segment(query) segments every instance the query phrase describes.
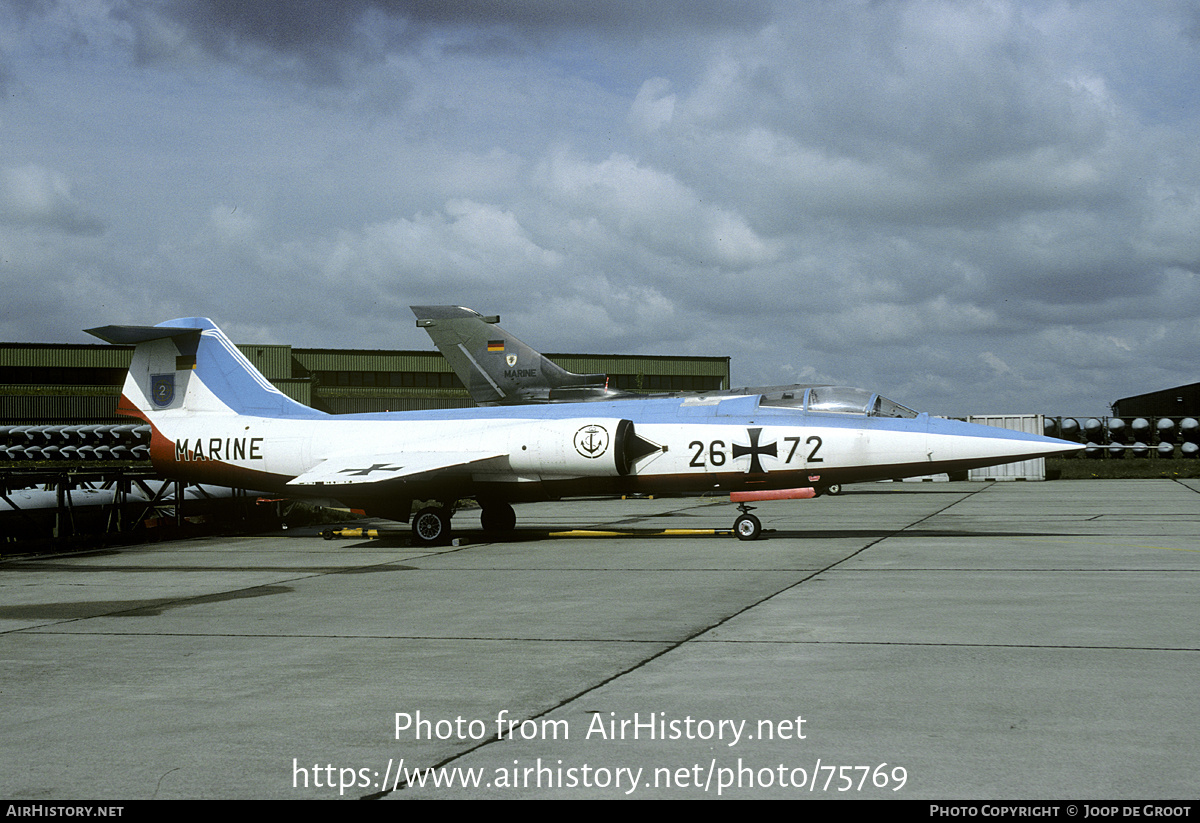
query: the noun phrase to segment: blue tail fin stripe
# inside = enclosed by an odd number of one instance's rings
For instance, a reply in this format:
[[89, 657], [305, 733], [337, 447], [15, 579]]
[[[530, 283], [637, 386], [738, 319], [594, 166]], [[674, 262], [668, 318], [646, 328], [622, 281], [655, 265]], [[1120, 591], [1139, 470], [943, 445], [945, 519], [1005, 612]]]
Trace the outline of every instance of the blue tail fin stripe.
[[159, 324], [161, 326], [198, 328], [202, 329], [196, 353], [196, 367], [193, 374], [223, 403], [238, 414], [278, 418], [311, 418], [327, 416], [322, 412], [304, 405], [288, 397], [268, 381], [234, 344], [208, 318], [183, 318]]
[[260, 389], [276, 395], [285, 396], [258, 371], [239, 349], [220, 332], [210, 330], [202, 333], [202, 337], [209, 338], [216, 341], [224, 348], [226, 353], [257, 383]]

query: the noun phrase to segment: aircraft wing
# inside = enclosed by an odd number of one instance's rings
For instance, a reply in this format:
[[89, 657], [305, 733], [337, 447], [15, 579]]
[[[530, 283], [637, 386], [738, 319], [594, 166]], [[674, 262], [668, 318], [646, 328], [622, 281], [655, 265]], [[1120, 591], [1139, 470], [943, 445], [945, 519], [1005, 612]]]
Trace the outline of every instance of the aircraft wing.
[[337, 455], [326, 460], [288, 482], [291, 486], [327, 486], [373, 484], [431, 474], [451, 472], [506, 457], [506, 452], [445, 452], [405, 452], [396, 454], [360, 453]]

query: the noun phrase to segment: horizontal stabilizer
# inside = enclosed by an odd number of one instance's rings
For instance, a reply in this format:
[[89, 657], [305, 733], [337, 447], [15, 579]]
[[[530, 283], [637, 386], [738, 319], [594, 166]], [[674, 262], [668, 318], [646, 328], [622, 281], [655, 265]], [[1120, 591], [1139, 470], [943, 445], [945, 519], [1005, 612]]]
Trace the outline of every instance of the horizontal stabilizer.
[[120, 345], [131, 345], [151, 341], [201, 333], [204, 329], [197, 327], [132, 326], [118, 325], [110, 325], [86, 330], [84, 331], [107, 342]]
[[504, 452], [405, 452], [391, 455], [371, 453], [338, 456], [328, 459], [290, 481], [286, 485], [316, 486], [375, 484], [439, 472], [448, 472], [506, 457]]

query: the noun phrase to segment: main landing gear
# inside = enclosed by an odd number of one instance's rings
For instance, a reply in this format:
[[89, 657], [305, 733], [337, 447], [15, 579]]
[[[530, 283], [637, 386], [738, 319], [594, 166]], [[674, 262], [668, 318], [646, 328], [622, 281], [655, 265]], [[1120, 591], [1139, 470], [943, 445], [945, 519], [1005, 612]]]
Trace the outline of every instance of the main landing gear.
[[452, 508], [429, 506], [420, 510], [412, 519], [411, 525], [414, 545], [426, 546], [440, 545], [450, 542]]
[[516, 516], [514, 509], [509, 503], [497, 501], [493, 502], [483, 503], [480, 520], [482, 528], [487, 532], [509, 532], [515, 528]]
[[[440, 506], [428, 506], [420, 510], [412, 519], [411, 526], [414, 545], [429, 546], [449, 544], [451, 537], [451, 517], [454, 511], [453, 506], [444, 503]], [[515, 528], [516, 516], [514, 509], [510, 504], [500, 501], [491, 501], [483, 504], [480, 518], [482, 527], [485, 531], [493, 534], [510, 532]]]
[[758, 539], [762, 531], [761, 521], [755, 516], [749, 513], [755, 508], [744, 503], [740, 503], [737, 508], [741, 513], [735, 520], [733, 529], [739, 540], [753, 540]]

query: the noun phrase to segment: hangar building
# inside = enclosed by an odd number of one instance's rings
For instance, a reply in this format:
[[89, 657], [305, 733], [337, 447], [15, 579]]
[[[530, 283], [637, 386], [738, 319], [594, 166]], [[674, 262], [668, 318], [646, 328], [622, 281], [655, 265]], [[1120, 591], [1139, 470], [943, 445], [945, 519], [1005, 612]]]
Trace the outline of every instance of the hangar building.
[[1200, 417], [1200, 383], [1193, 383], [1173, 388], [1160, 390], [1117, 400], [1113, 405], [1113, 416], [1118, 417]]
[[[237, 344], [246, 357], [283, 393], [306, 405], [334, 414], [471, 407], [469, 395], [439, 351], [302, 349], [286, 345]], [[0, 425], [67, 424], [98, 424], [130, 422], [114, 413], [133, 349], [132, 345], [0, 343]], [[573, 372], [609, 374], [611, 387], [631, 391], [709, 391], [730, 388], [730, 358], [621, 355], [547, 354], [554, 362]]]

